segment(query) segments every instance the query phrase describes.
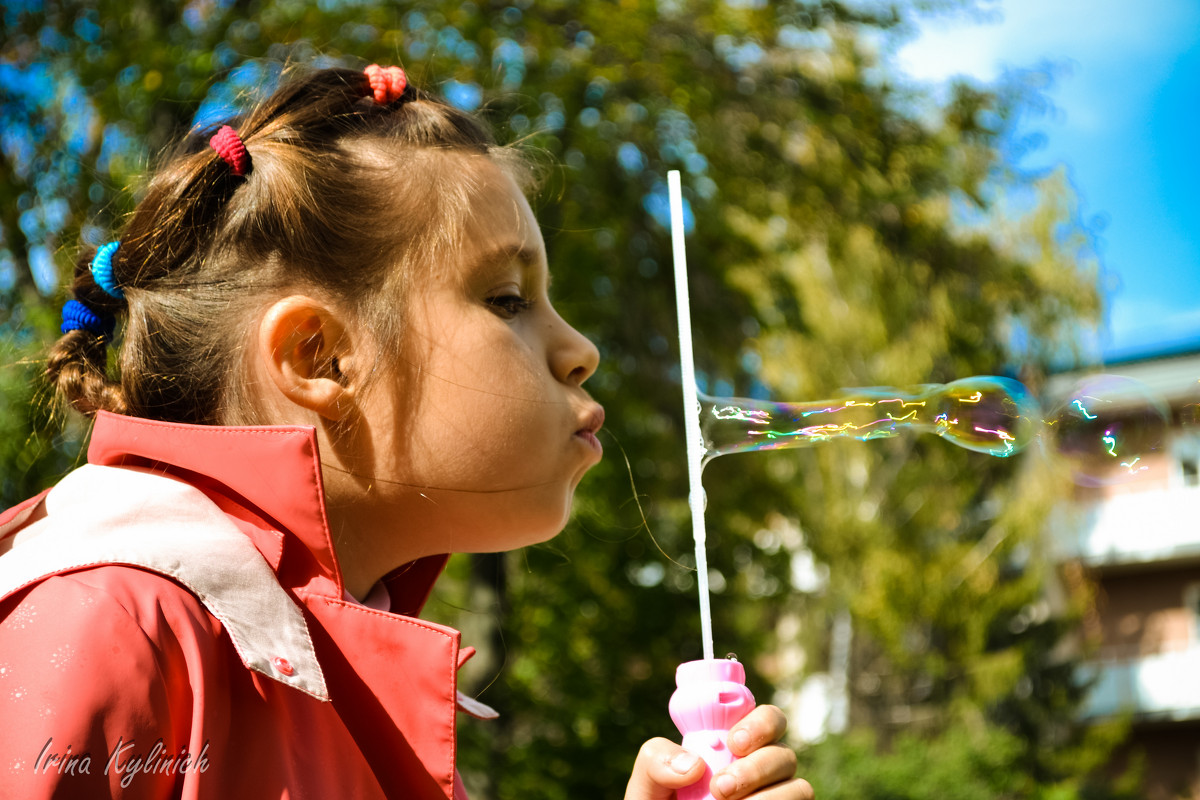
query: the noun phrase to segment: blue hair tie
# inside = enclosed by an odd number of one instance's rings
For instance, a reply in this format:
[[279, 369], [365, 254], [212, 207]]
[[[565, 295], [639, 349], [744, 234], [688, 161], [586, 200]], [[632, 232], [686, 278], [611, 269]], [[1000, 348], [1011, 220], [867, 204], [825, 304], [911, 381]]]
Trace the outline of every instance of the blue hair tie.
[[91, 270], [94, 282], [106, 293], [116, 299], [124, 299], [124, 292], [116, 284], [113, 274], [112, 259], [119, 247], [119, 241], [111, 241], [99, 247], [91, 263]]
[[115, 319], [110, 318], [106, 319], [101, 317], [85, 305], [77, 300], [68, 300], [62, 308], [62, 323], [60, 327], [60, 333], [65, 334], [75, 330], [82, 330], [93, 334], [98, 337], [103, 336], [111, 338], [115, 329]]

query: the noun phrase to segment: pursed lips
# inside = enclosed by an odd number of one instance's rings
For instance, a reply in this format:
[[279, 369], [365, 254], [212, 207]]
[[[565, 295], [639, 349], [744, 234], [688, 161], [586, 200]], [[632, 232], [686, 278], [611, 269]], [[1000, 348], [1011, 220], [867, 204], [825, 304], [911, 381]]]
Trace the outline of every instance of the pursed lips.
[[603, 408], [597, 404], [592, 409], [590, 414], [585, 422], [579, 429], [575, 431], [575, 436], [582, 439], [598, 451], [602, 452], [602, 446], [596, 436], [596, 434], [603, 425], [605, 416]]

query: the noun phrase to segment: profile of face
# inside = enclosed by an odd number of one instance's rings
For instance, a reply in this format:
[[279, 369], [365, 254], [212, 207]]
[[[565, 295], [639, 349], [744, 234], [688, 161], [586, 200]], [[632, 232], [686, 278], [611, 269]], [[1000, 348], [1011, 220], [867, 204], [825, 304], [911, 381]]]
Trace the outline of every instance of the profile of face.
[[582, 387], [598, 366], [598, 349], [561, 318], [548, 298], [550, 280], [544, 242], [529, 204], [514, 181], [486, 158], [474, 158], [476, 175], [458, 257], [430, 266], [410, 292], [405, 304], [405, 324], [396, 373], [376, 380], [360, 399], [360, 417], [370, 432], [372, 487], [367, 499], [389, 515], [412, 551], [405, 557], [448, 552], [494, 552], [541, 541], [558, 534], [568, 518], [575, 488], [586, 471], [600, 461], [602, 450], [596, 437], [604, 412]]

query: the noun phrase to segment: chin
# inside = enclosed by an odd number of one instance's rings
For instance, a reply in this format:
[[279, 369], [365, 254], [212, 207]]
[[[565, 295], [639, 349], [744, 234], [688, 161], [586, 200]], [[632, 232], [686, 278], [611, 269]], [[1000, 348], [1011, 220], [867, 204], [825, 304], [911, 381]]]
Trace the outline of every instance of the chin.
[[526, 494], [521, 501], [508, 504], [503, 510], [493, 508], [487, 513], [476, 510], [483, 515], [466, 524], [475, 532], [470, 536], [475, 544], [467, 546], [475, 552], [497, 552], [516, 549], [549, 541], [563, 531], [571, 517], [574, 494], [574, 481], [568, 486], [559, 485], [554, 491], [542, 491]]
[[544, 543], [558, 536], [565, 528], [571, 517], [571, 497], [567, 497], [567, 501], [559, 510], [546, 514], [543, 518], [531, 521], [530, 525], [525, 529], [522, 546]]
[[567, 512], [559, 518], [555, 523], [542, 526], [538, 526], [536, 530], [532, 532], [530, 544], [536, 544], [545, 542], [554, 539], [565, 529], [566, 525], [570, 518], [570, 509], [568, 508]]

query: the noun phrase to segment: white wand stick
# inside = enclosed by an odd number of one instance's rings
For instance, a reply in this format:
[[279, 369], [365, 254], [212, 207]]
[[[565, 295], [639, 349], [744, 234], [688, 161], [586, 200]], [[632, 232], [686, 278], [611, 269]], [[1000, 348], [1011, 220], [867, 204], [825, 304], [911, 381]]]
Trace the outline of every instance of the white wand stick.
[[699, 419], [699, 410], [693, 353], [684, 233], [683, 207], [679, 170], [668, 171], [668, 181], [679, 336], [689, 490], [689, 503], [692, 519], [704, 653], [704, 658], [711, 661], [714, 657], [706, 549], [705, 510], [705, 497], [701, 477], [704, 448]]

